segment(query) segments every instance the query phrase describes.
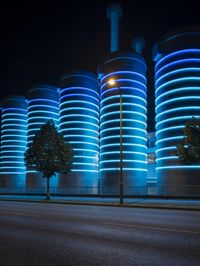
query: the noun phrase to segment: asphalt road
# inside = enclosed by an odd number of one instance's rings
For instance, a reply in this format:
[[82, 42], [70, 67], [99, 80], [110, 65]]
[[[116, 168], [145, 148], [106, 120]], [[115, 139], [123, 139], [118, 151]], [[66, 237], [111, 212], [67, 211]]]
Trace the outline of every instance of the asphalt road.
[[200, 265], [200, 212], [196, 211], [191, 211], [148, 209], [93, 206], [65, 205], [59, 204], [32, 203], [14, 202], [2, 202], [0, 204], [0, 265], [3, 266], [11, 265], [16, 266], [41, 265], [45, 266], [60, 265], [78, 265], [82, 266], [87, 265], [126, 265], [160, 265], [175, 266], [179, 265], [183, 266]]

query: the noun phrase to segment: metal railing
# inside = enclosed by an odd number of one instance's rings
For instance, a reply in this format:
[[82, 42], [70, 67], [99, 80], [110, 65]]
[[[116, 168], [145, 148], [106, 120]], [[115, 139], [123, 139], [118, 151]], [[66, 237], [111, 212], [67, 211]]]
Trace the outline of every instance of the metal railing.
[[[145, 197], [149, 196], [153, 197], [153, 196], [157, 197], [168, 196], [189, 196], [200, 197], [200, 186], [124, 186], [124, 195], [127, 197], [140, 197], [144, 196]], [[89, 196], [87, 195], [104, 197], [107, 196], [119, 196], [119, 187], [115, 186], [111, 187], [77, 187], [70, 186], [64, 188], [54, 187], [50, 187], [50, 193], [53, 195], [74, 195]], [[31, 188], [21, 187], [0, 187], [0, 194], [28, 194], [32, 195], [45, 194], [46, 192], [46, 187]]]

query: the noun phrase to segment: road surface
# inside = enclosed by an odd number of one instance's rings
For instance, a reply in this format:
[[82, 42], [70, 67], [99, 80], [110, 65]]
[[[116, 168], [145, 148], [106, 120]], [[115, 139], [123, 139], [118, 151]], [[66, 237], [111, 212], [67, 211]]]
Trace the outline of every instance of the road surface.
[[64, 265], [68, 266], [72, 265], [89, 266], [101, 265], [105, 266], [110, 265], [124, 266], [131, 265], [160, 265], [175, 266], [179, 265], [183, 266], [200, 265], [200, 212], [196, 211], [168, 210], [161, 209], [129, 208], [94, 206], [88, 206], [36, 203], [10, 202], [2, 201], [0, 204], [0, 266], [21, 266], [38, 265], [49, 266]]

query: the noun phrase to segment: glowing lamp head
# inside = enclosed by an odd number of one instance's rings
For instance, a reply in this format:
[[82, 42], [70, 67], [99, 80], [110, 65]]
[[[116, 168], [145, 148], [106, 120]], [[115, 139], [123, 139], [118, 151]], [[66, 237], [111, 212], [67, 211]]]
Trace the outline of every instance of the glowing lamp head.
[[112, 86], [116, 84], [115, 80], [114, 79], [110, 79], [108, 82], [110, 86], [111, 85]]

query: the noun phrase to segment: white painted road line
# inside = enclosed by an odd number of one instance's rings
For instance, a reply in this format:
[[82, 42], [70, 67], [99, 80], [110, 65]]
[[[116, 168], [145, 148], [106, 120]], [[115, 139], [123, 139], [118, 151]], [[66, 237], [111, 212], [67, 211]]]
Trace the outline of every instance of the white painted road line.
[[169, 231], [173, 232], [184, 233], [191, 234], [200, 235], [200, 232], [196, 231], [183, 230], [175, 229], [166, 228], [156, 227], [143, 226], [135, 225], [125, 224], [117, 223], [101, 222], [99, 223], [107, 225], [118, 226], [132, 228], [143, 229], [147, 229], [163, 231]]

